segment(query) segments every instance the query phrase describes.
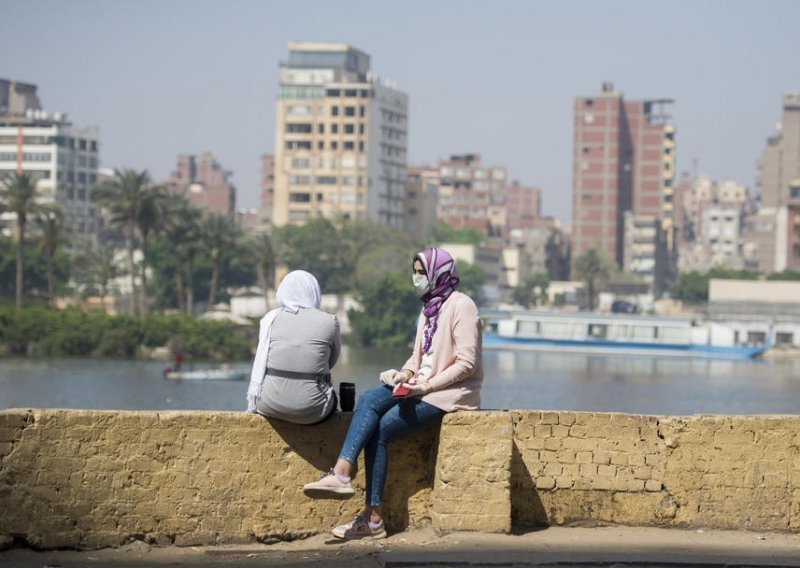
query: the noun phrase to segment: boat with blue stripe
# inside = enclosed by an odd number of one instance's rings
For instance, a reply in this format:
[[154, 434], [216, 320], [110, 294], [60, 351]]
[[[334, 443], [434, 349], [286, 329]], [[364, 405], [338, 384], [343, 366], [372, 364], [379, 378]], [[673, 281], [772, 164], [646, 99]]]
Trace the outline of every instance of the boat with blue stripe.
[[587, 312], [565, 313], [555, 312], [522, 311], [501, 313], [494, 312], [486, 318], [488, 322], [483, 341], [484, 349], [500, 349], [602, 353], [733, 359], [751, 359], [761, 356], [769, 347], [769, 338], [765, 336], [762, 341], [753, 341], [751, 336], [745, 336], [731, 326], [718, 322], [700, 321], [690, 318], [605, 314]]

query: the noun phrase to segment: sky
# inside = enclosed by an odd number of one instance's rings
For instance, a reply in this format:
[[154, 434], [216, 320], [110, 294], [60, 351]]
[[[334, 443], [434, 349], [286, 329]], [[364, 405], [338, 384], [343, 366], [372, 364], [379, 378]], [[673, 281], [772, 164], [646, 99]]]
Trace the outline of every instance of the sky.
[[569, 226], [572, 176], [572, 110], [575, 97], [594, 95], [607, 80], [628, 99], [674, 98], [671, 110], [677, 129], [677, 170], [691, 171], [696, 158], [697, 172], [715, 179], [731, 178], [755, 191], [758, 159], [781, 114], [782, 94], [800, 90], [800, 53], [797, 42], [800, 0], [538, 1], [405, 0], [401, 2], [363, 1], [157, 0], [0, 0], [0, 77], [38, 84], [40, 100], [46, 110], [67, 112], [75, 125], [99, 127], [102, 166], [147, 169], [156, 181], [166, 180], [179, 154], [210, 152], [233, 174], [238, 207], [257, 206], [261, 154], [274, 152], [274, 118], [279, 62], [287, 60], [289, 41], [345, 42], [370, 54], [373, 73], [397, 83], [410, 97], [408, 165], [432, 165], [454, 153], [479, 153], [487, 165], [507, 166], [510, 180], [542, 188], [543, 213], [561, 218]]

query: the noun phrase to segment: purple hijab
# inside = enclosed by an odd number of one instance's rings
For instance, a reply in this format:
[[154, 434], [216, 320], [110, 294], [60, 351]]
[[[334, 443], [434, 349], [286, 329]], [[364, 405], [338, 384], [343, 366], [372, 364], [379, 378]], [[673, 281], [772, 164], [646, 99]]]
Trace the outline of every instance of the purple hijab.
[[429, 283], [429, 289], [420, 299], [424, 303], [423, 312], [426, 318], [424, 333], [423, 353], [427, 353], [430, 349], [433, 337], [438, 327], [438, 316], [440, 308], [445, 301], [457, 287], [459, 283], [459, 279], [455, 261], [451, 255], [443, 249], [434, 247], [425, 249], [414, 257], [414, 261], [419, 260], [425, 270]]

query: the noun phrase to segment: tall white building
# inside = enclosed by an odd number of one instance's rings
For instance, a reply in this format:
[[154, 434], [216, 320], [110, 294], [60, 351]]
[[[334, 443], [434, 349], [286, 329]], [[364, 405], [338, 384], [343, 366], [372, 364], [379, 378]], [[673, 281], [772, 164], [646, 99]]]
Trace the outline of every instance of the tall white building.
[[[37, 201], [42, 204], [59, 204], [63, 209], [65, 216], [65, 228], [72, 241], [95, 237], [98, 229], [98, 215], [91, 198], [92, 187], [97, 181], [99, 162], [98, 134], [95, 128], [77, 128], [60, 113], [50, 114], [39, 108], [34, 86], [27, 86], [33, 88], [33, 93], [26, 98], [38, 108], [16, 108], [12, 105], [4, 105], [5, 112], [0, 112], [0, 178], [5, 178], [16, 172], [32, 174], [37, 180]], [[6, 212], [2, 218], [5, 232], [13, 225], [14, 214]], [[15, 84], [10, 81], [0, 80], [0, 88], [6, 83]]]
[[276, 137], [274, 171], [273, 226], [302, 222], [313, 217], [367, 219], [403, 228], [407, 151], [408, 96], [370, 73], [370, 59], [367, 54], [346, 44], [291, 42], [289, 46], [289, 60], [281, 65], [279, 96], [276, 107]]

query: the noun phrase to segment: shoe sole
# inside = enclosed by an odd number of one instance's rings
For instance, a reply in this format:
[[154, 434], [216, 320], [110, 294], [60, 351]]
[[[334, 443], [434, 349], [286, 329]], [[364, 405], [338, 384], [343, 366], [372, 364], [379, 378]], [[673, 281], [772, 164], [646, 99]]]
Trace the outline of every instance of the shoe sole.
[[374, 535], [352, 536], [345, 536], [347, 535], [340, 536], [332, 531], [333, 537], [343, 540], [376, 540], [383, 539], [387, 537], [387, 533], [385, 532]]
[[304, 486], [303, 491], [306, 496], [313, 498], [336, 497], [349, 497], [354, 495], [355, 491], [351, 488], [346, 488], [328, 487], [330, 488], [313, 487], [305, 488]]

